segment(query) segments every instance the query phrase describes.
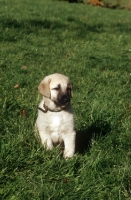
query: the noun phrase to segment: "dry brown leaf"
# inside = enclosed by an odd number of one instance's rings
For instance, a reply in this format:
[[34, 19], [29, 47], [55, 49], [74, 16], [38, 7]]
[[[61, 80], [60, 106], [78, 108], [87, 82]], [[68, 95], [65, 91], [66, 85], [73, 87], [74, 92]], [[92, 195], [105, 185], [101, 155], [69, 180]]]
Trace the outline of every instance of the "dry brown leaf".
[[14, 87], [14, 89], [16, 89], [20, 87], [19, 83], [18, 85], [17, 83]]
[[23, 108], [23, 110], [21, 110], [21, 116], [24, 117], [26, 116], [26, 112]]
[[22, 69], [26, 70], [28, 67], [26, 66], [22, 66]]

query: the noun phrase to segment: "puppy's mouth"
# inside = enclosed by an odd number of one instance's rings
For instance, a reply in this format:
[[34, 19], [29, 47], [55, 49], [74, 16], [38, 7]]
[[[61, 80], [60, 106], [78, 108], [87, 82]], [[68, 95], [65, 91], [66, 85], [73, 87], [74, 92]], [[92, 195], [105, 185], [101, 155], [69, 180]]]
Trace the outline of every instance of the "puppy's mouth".
[[63, 95], [59, 97], [58, 96], [57, 100], [54, 100], [55, 105], [61, 107], [66, 107], [70, 102], [70, 97], [66, 95]]

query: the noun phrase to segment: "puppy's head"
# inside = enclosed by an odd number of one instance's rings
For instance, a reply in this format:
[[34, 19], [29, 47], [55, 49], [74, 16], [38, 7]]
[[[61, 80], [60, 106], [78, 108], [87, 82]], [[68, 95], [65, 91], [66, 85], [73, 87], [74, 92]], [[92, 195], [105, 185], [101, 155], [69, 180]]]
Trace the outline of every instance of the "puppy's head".
[[38, 87], [39, 90], [42, 95], [47, 98], [51, 100], [56, 106], [64, 108], [62, 107], [65, 107], [70, 103], [70, 99], [73, 95], [72, 88], [72, 86], [70, 82], [69, 78], [64, 75], [60, 74], [53, 74], [48, 76], [47, 76], [43, 79]]

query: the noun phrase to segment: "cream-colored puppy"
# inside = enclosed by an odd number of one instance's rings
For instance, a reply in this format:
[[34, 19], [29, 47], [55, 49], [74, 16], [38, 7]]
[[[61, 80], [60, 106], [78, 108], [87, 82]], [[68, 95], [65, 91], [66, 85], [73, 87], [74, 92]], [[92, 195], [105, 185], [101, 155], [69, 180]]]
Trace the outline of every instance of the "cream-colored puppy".
[[66, 158], [71, 157], [74, 155], [75, 149], [75, 138], [76, 134], [74, 130], [74, 121], [72, 109], [70, 102], [70, 98], [72, 97], [72, 86], [70, 82], [69, 78], [64, 75], [55, 73], [51, 75], [47, 76], [43, 79], [38, 87], [39, 91], [43, 96], [43, 100], [40, 103], [38, 109], [38, 116], [36, 121], [36, 125], [41, 139], [42, 144], [48, 149], [52, 149], [54, 143], [55, 144], [64, 142], [64, 157]]

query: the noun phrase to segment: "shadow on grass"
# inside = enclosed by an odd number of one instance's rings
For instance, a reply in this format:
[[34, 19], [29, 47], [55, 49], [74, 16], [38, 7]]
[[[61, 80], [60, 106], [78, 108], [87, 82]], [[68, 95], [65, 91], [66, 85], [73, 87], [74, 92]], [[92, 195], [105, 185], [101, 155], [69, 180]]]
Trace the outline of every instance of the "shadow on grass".
[[[33, 33], [34, 29], [35, 28], [52, 29], [52, 30], [56, 29], [60, 29], [65, 28], [69, 29], [69, 30], [78, 32], [78, 35], [83, 35], [84, 33], [87, 34], [87, 31], [92, 32], [100, 33], [104, 31], [104, 25], [101, 23], [94, 24], [92, 25], [88, 24], [88, 22], [82, 21], [78, 19], [72, 17], [68, 17], [67, 20], [68, 24], [61, 21], [55, 20], [46, 19], [42, 20], [36, 19], [28, 20], [24, 20], [8, 19], [2, 19], [0, 20], [0, 24], [1, 24], [3, 28], [17, 29], [21, 29], [20, 28], [28, 31], [28, 34], [31, 29]], [[72, 23], [72, 22], [76, 24], [75, 25], [73, 24]]]
[[25, 28], [29, 29], [30, 28], [39, 27], [47, 29], [53, 28], [55, 29], [65, 27], [65, 26], [62, 22], [55, 20], [50, 20], [46, 19], [42, 20], [37, 19], [29, 20], [22, 20], [10, 19], [6, 18], [8, 19], [1, 19], [0, 22], [2, 24], [3, 28]]
[[[116, 31], [122, 31], [127, 32], [131, 31], [130, 25], [128, 23], [122, 22], [119, 23], [117, 22], [113, 24], [114, 23], [112, 23], [109, 28], [109, 25], [102, 22], [101, 23], [97, 22], [98, 23], [89, 24], [88, 21], [83, 20], [83, 21], [74, 17], [70, 17], [70, 15], [67, 19], [67, 22], [63, 23], [63, 21], [46, 19], [42, 20], [38, 19], [26, 20], [21, 20], [6, 18], [6, 19], [4, 18], [0, 19], [0, 24], [1, 24], [3, 28], [13, 28], [17, 29], [22, 28], [28, 31], [30, 30], [28, 29], [32, 29], [33, 32], [34, 30], [34, 28], [38, 28], [51, 29], [59, 29], [66, 28], [71, 30], [72, 31], [77, 31], [79, 35], [87, 34], [87, 31], [91, 32], [100, 33], [107, 31], [107, 27], [108, 29], [112, 29], [113, 32], [114, 30], [114, 26]], [[76, 24], [75, 25], [73, 24], [72, 23], [72, 22]], [[68, 25], [67, 23], [68, 21]]]
[[106, 123], [107, 122], [97, 120], [97, 121], [92, 124], [86, 129], [77, 131], [76, 134], [76, 150], [75, 148], [76, 153], [84, 154], [87, 150], [88, 152], [91, 146], [91, 140], [94, 139], [98, 140], [100, 138], [104, 136], [105, 136], [110, 133], [111, 129], [110, 124]]

